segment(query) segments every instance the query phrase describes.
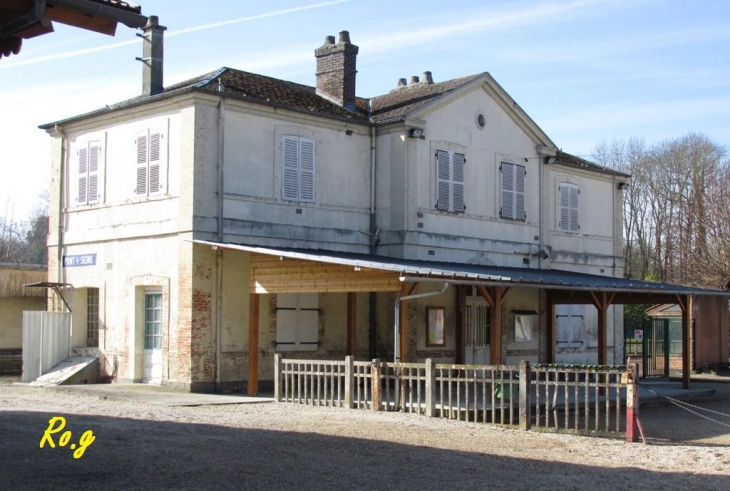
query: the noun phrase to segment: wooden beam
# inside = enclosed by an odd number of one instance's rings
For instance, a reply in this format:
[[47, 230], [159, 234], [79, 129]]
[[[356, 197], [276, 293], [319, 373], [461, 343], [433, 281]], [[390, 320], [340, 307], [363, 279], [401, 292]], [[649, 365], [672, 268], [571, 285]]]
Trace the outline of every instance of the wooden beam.
[[547, 356], [547, 363], [551, 364], [556, 362], [556, 351], [555, 324], [556, 320], [555, 315], [555, 300], [552, 291], [546, 291], [546, 298], [547, 304], [546, 308], [547, 318], [546, 328], [547, 344], [547, 348], [546, 352]]
[[597, 297], [598, 304], [597, 308], [598, 312], [598, 320], [597, 324], [598, 330], [598, 365], [607, 365], [607, 319], [608, 295], [606, 291], [602, 291]]
[[684, 389], [689, 389], [691, 385], [691, 379], [690, 375], [691, 371], [691, 359], [690, 355], [691, 343], [691, 296], [678, 296], [679, 305], [682, 311], [682, 384]]
[[505, 287], [502, 294], [502, 301], [504, 302], [507, 298], [509, 294], [510, 292], [511, 294], [512, 288], [510, 287]]
[[502, 317], [501, 313], [502, 307], [502, 297], [503, 291], [501, 287], [494, 287], [491, 292], [494, 300], [494, 306], [490, 310], [490, 365], [498, 365], [502, 363], [501, 357], [502, 333]]
[[258, 394], [258, 369], [259, 347], [259, 295], [254, 293], [249, 295], [249, 328], [248, 351], [248, 367], [247, 390], [247, 395], [254, 396]]
[[479, 284], [476, 288], [479, 294], [487, 301], [488, 305], [492, 308], [494, 307], [494, 300], [492, 296], [489, 292], [484, 286], [480, 285]]
[[[398, 355], [400, 362], [407, 362], [407, 355], [408, 351], [407, 347], [408, 319], [408, 301], [400, 301], [399, 318], [399, 324], [400, 328], [399, 337], [399, 351]], [[407, 296], [409, 291], [409, 286], [404, 283], [401, 287], [400, 297]]]
[[461, 365], [464, 361], [465, 355], [464, 351], [465, 349], [463, 335], [464, 331], [465, 313], [465, 303], [466, 297], [465, 290], [467, 287], [463, 285], [456, 285], [456, 299], [455, 306], [456, 310], [455, 341], [456, 353], [455, 362]]
[[347, 347], [346, 354], [355, 358], [357, 357], [356, 319], [357, 302], [356, 293], [351, 292], [347, 294], [347, 342], [346, 340]]

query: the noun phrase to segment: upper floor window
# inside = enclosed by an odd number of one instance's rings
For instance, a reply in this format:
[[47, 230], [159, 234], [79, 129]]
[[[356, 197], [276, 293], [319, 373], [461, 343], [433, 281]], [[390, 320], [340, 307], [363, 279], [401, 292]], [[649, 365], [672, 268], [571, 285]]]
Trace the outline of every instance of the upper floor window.
[[315, 141], [303, 137], [284, 135], [282, 139], [282, 199], [299, 202], [315, 202]]
[[526, 171], [525, 166], [504, 162], [500, 165], [501, 173], [501, 207], [500, 216], [503, 218], [524, 221], [526, 220], [525, 203], [525, 187]]
[[100, 168], [100, 145], [98, 141], [92, 141], [83, 145], [77, 152], [78, 158], [77, 189], [77, 204], [81, 205], [97, 203], [100, 201], [100, 178], [99, 174]]
[[136, 151], [136, 181], [134, 193], [138, 196], [145, 196], [154, 195], [160, 192], [161, 188], [162, 138], [161, 132], [156, 130], [147, 130], [138, 133], [135, 141]]
[[466, 160], [465, 159], [465, 154], [442, 150], [437, 150], [436, 155], [437, 193], [436, 200], [436, 208], [440, 210], [455, 212], [464, 212], [465, 208], [464, 195], [464, 169]]
[[568, 183], [561, 183], [559, 186], [559, 229], [563, 231], [572, 232], [578, 232], [580, 228], [578, 220], [579, 218], [579, 197], [580, 191], [578, 186]]

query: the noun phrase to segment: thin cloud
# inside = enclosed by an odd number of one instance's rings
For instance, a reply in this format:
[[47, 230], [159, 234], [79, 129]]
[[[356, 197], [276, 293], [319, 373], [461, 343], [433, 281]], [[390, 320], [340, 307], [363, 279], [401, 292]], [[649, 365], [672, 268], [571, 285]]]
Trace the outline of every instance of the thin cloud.
[[[319, 8], [345, 3], [352, 0], [332, 0], [299, 7], [284, 9], [262, 14], [243, 17], [235, 19], [202, 25], [168, 32], [165, 37], [172, 37], [244, 22], [248, 22]], [[135, 40], [124, 41], [91, 48], [83, 49], [22, 60], [16, 62], [0, 65], [0, 69], [8, 69], [20, 66], [40, 63], [50, 61], [69, 58], [131, 45], [137, 44], [139, 40]]]

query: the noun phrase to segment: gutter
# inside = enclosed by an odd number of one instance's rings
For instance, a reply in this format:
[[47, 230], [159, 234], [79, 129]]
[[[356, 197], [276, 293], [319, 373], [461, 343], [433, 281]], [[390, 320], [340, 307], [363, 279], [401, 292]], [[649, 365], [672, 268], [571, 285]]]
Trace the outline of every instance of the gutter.
[[45, 10], [45, 0], [32, 0], [28, 12], [21, 16], [4, 24], [0, 25], [0, 39], [3, 39], [36, 23], [40, 21]]
[[143, 28], [147, 23], [148, 17], [132, 10], [126, 10], [122, 8], [87, 0], [45, 0], [45, 3], [52, 6], [60, 6], [69, 8], [93, 17], [100, 17], [121, 23], [131, 28]]

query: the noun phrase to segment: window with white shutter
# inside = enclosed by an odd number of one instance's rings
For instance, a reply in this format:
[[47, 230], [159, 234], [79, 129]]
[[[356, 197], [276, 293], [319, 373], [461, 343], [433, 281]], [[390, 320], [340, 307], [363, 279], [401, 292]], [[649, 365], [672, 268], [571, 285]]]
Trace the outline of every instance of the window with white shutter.
[[435, 155], [436, 161], [436, 208], [440, 210], [455, 212], [464, 212], [465, 208], [465, 168], [466, 160], [464, 154], [441, 150], [437, 150]]
[[298, 136], [284, 135], [282, 139], [282, 198], [289, 201], [304, 202], [315, 202], [315, 164], [316, 146], [313, 140]]
[[556, 305], [557, 345], [564, 347], [578, 347], [583, 345], [583, 305]]
[[579, 219], [579, 197], [580, 191], [578, 186], [568, 183], [561, 183], [559, 186], [559, 230], [576, 233], [580, 230]]
[[81, 205], [98, 203], [100, 200], [100, 145], [98, 141], [93, 141], [84, 144], [78, 151], [77, 195], [77, 204]]
[[276, 345], [278, 351], [309, 351], [318, 349], [318, 336], [319, 318], [318, 293], [294, 293], [292, 294], [278, 294], [276, 311], [277, 323]]
[[161, 190], [161, 183], [162, 161], [163, 148], [162, 144], [163, 136], [159, 131], [153, 130], [146, 130], [137, 134], [135, 141], [136, 170], [134, 194], [138, 196], [148, 196], [158, 194]]
[[504, 162], [500, 166], [501, 174], [501, 210], [500, 214], [502, 218], [524, 221], [526, 220], [525, 201], [525, 189], [526, 171], [525, 166]]

